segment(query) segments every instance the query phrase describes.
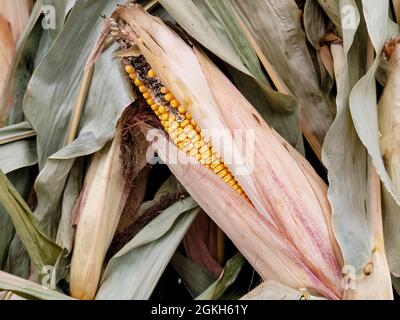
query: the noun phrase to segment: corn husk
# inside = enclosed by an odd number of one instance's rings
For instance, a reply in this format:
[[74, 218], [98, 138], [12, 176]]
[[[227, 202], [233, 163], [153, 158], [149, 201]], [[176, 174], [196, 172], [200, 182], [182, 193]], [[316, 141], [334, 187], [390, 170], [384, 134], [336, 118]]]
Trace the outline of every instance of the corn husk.
[[[190, 164], [184, 159], [174, 164], [169, 158], [168, 154], [177, 154], [181, 157], [186, 158], [167, 139], [159, 138], [155, 144], [158, 154], [193, 197], [230, 238], [265, 279], [280, 279], [286, 284], [295, 288], [304, 287], [333, 299], [341, 298], [340, 277], [340, 268], [335, 252], [335, 244], [330, 241], [330, 227], [326, 219], [330, 214], [329, 207], [322, 206], [315, 190], [321, 187], [311, 182], [310, 176], [316, 176], [315, 172], [304, 172], [272, 130], [262, 119], [257, 112], [205, 55], [202, 51], [188, 46], [160, 20], [145, 13], [139, 6], [133, 5], [126, 7], [120, 7], [117, 12], [133, 29], [137, 45], [147, 60], [160, 77], [162, 81], [188, 110], [203, 130], [211, 141], [217, 141], [216, 131], [220, 130], [247, 129], [252, 128], [255, 140], [254, 169], [246, 162], [249, 174], [236, 177], [254, 206], [247, 202], [211, 172], [200, 165]], [[228, 138], [232, 151], [229, 158], [242, 161], [243, 148]], [[233, 161], [230, 168], [235, 175], [237, 162]], [[215, 146], [220, 154], [224, 154], [223, 146]]]
[[286, 286], [276, 281], [266, 281], [241, 298], [241, 300], [326, 300], [320, 297], [311, 296], [306, 290], [296, 290]]
[[400, 45], [397, 45], [391, 60], [391, 74], [388, 82], [385, 88], [383, 95], [380, 100], [378, 107], [379, 113], [379, 128], [381, 135], [381, 151], [389, 175], [397, 189], [400, 193], [400, 128], [399, 124], [400, 120]]
[[112, 143], [108, 143], [102, 150], [95, 154], [89, 167], [81, 197], [77, 203], [77, 227], [71, 265], [70, 288], [72, 296], [79, 299], [93, 299], [96, 293], [105, 256], [111, 242], [122, 212], [127, 195], [120, 160], [120, 139], [117, 135]]
[[[400, 173], [399, 169], [400, 161], [400, 129], [399, 125], [400, 107], [400, 98], [399, 94], [400, 86], [400, 45], [398, 44], [395, 48], [390, 61], [390, 74], [386, 86], [378, 105], [378, 112], [379, 128], [381, 136], [380, 139], [380, 145], [382, 156], [384, 160], [386, 169], [395, 188], [400, 192]], [[383, 198], [384, 202], [385, 221], [385, 236], [387, 253], [392, 273], [398, 276], [400, 268], [400, 257], [398, 253], [398, 247], [400, 240], [398, 230], [399, 222], [399, 207], [386, 191]]]

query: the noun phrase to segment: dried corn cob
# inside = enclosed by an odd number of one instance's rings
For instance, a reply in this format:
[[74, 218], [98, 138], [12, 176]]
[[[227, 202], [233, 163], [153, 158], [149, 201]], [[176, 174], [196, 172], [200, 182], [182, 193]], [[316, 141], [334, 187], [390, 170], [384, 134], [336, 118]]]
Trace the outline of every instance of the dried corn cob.
[[[334, 299], [342, 298], [340, 266], [335, 241], [331, 241], [330, 209], [318, 196], [327, 194], [319, 184], [314, 183], [317, 176], [315, 172], [303, 169], [257, 112], [201, 50], [187, 43], [160, 20], [147, 14], [137, 5], [119, 6], [110, 20], [111, 34], [123, 49], [116, 55], [124, 58], [126, 70], [144, 97], [153, 107], [170, 137], [159, 136], [152, 144], [158, 155], [196, 201], [229, 237], [264, 279], [276, 280], [295, 288], [306, 288], [315, 293]], [[209, 169], [213, 162], [207, 157], [198, 158], [201, 164], [187, 163], [188, 155], [194, 157], [202, 154], [196, 146], [192, 147], [190, 142], [186, 151], [178, 153], [179, 163], [169, 157], [169, 149], [174, 152], [184, 147], [178, 137], [185, 131], [172, 115], [170, 120], [170, 111], [175, 110], [181, 105], [186, 108], [173, 116], [190, 116], [196, 121], [185, 126], [192, 126], [196, 133], [190, 139], [197, 137], [207, 143], [204, 149], [211, 158], [214, 153], [212, 147], [216, 148], [220, 163], [231, 170], [223, 173], [230, 173], [246, 196], [241, 196]], [[252, 130], [254, 137], [254, 150], [249, 161], [242, 156], [246, 153], [243, 145], [234, 141], [232, 132], [237, 129], [245, 131]], [[229, 148], [213, 143], [219, 140], [221, 129], [230, 131], [224, 143]], [[236, 170], [243, 160], [247, 174], [236, 174]], [[228, 161], [228, 156], [233, 158], [233, 163]], [[141, 60], [143, 65], [134, 65]]]
[[241, 195], [248, 199], [242, 188], [229, 169], [218, 155], [217, 152], [210, 143], [205, 141], [200, 129], [190, 113], [186, 109], [162, 83], [161, 81], [142, 55], [141, 56], [124, 58], [125, 70], [140, 93], [160, 120], [163, 127], [171, 139], [181, 151], [185, 152], [189, 156], [194, 157], [201, 164], [212, 170], [219, 177]]

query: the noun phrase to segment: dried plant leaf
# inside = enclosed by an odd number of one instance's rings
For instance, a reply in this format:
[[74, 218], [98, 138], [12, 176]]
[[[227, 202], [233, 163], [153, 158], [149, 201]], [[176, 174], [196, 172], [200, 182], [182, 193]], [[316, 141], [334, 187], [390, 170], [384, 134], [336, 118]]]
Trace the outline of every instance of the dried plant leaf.
[[27, 86], [35, 65], [38, 51], [46, 51], [46, 48], [40, 49], [41, 39], [43, 29], [38, 21], [42, 11], [42, 1], [36, 1], [34, 6], [28, 23], [24, 32], [21, 34], [16, 53], [9, 73], [3, 91], [1, 91], [0, 102], [1, 125], [7, 124], [11, 125], [25, 120], [22, 109], [23, 100]]
[[[389, 65], [390, 67], [390, 74], [383, 93], [378, 105], [378, 112], [380, 139], [380, 147], [387, 171], [397, 191], [400, 192], [400, 174], [398, 170], [399, 166], [399, 145], [400, 141], [398, 121], [400, 109], [400, 100], [398, 96], [399, 92], [400, 70], [400, 47], [398, 44]], [[383, 198], [384, 204], [384, 212], [385, 240], [389, 263], [392, 272], [396, 276], [400, 275], [400, 257], [398, 251], [398, 247], [400, 243], [399, 231], [400, 223], [399, 206], [386, 191]]]
[[13, 292], [24, 297], [45, 300], [74, 300], [74, 299], [66, 295], [59, 292], [40, 285], [35, 283], [9, 274], [2, 271], [0, 271], [0, 290], [5, 290]]
[[[185, 250], [186, 255], [195, 263], [204, 268], [213, 275], [217, 278], [222, 273], [222, 268], [219, 264], [216, 259], [216, 255], [213, 255], [214, 252], [210, 252], [209, 244], [210, 233], [215, 232], [215, 227], [210, 226], [212, 222], [209, 218], [204, 212], [200, 212], [195, 221], [190, 228], [184, 238], [183, 243]], [[217, 242], [216, 238], [214, 242]]]
[[[171, 261], [171, 263], [178, 275], [181, 279], [186, 288], [189, 292], [192, 298], [194, 298], [200, 294], [208, 288], [216, 279], [214, 275], [213, 275], [203, 267], [177, 252], [174, 255]], [[196, 223], [194, 222], [192, 225]]]
[[[91, 0], [82, 2], [78, 1], [71, 11], [65, 24], [50, 50], [40, 65], [36, 70], [29, 84], [27, 95], [24, 102], [24, 111], [27, 118], [37, 132], [38, 162], [41, 171], [36, 181], [35, 187], [38, 197], [38, 204], [35, 214], [44, 232], [50, 237], [55, 240], [57, 236], [61, 212], [63, 193], [68, 176], [76, 158], [92, 154], [101, 149], [114, 135], [117, 122], [123, 111], [134, 99], [133, 94], [127, 88], [127, 83], [125, 78], [121, 76], [119, 67], [113, 59], [114, 47], [110, 47], [101, 55], [96, 64], [92, 80], [86, 100], [76, 139], [71, 145], [64, 146], [73, 106], [75, 102], [86, 63], [99, 34], [103, 29], [103, 21], [100, 14], [110, 14], [118, 2], [102, 0], [98, 1]], [[53, 67], [58, 64], [62, 70]], [[72, 214], [64, 211], [64, 215]], [[70, 220], [70, 216], [62, 219]]]
[[0, 129], [0, 146], [8, 143], [36, 136], [36, 134], [29, 123], [27, 122], [23, 122], [10, 126], [4, 127]]
[[216, 281], [197, 297], [196, 300], [217, 300], [221, 298], [221, 297], [236, 280], [246, 261], [240, 253], [236, 253], [230, 260], [228, 260], [222, 273], [217, 281]]
[[61, 253], [61, 249], [47, 238], [40, 230], [31, 211], [25, 202], [8, 180], [6, 176], [0, 170], [0, 176], [1, 180], [0, 187], [0, 204], [8, 211], [17, 233], [23, 242], [38, 273], [42, 271], [43, 266], [54, 265]]
[[155, 287], [163, 272], [199, 210], [196, 203], [190, 198], [177, 202], [164, 211], [156, 218], [152, 221], [114, 256], [107, 265], [96, 299], [101, 300], [114, 300], [149, 299]]
[[[262, 53], [270, 62], [289, 90], [299, 102], [301, 113], [301, 127], [304, 135], [316, 154], [320, 157], [323, 142], [326, 134], [334, 118], [331, 107], [324, 97], [320, 89], [317, 75], [306, 45], [305, 37], [300, 24], [300, 12], [294, 1], [290, 0], [255, 0], [250, 2], [234, 1], [238, 14], [243, 20]], [[265, 16], [270, 17], [265, 20]]]
[[[383, 163], [378, 146], [378, 155], [376, 151], [375, 140], [379, 145], [376, 113], [375, 78], [375, 73], [380, 61], [379, 54], [383, 45], [382, 41], [386, 36], [387, 4], [377, 7], [374, 1], [363, 1], [360, 5], [362, 16], [354, 0], [341, 1], [341, 6], [350, 6], [355, 10], [356, 28], [343, 29], [345, 55], [346, 59], [338, 80], [338, 93], [337, 98], [338, 114], [325, 140], [324, 153], [324, 162], [328, 169], [329, 181], [329, 196], [332, 206], [334, 231], [344, 257], [344, 270], [355, 282], [356, 287], [346, 293], [345, 298], [391, 298], [390, 279], [380, 231], [381, 224], [379, 192], [376, 187], [375, 171], [369, 161], [368, 153], [362, 142], [367, 146], [373, 159], [374, 164], [384, 180], [386, 173], [381, 171]], [[378, 54], [368, 70], [368, 33]], [[341, 66], [343, 57], [341, 53], [338, 58], [340, 62], [336, 64]], [[365, 18], [366, 25], [362, 22]], [[336, 57], [336, 52], [331, 51]]]

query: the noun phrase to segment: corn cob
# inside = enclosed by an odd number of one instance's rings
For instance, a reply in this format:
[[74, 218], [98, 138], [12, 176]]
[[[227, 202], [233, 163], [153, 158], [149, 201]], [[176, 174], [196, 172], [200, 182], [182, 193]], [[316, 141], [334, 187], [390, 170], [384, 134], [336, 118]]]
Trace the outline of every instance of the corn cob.
[[210, 143], [205, 141], [200, 129], [195, 120], [192, 116], [186, 109], [162, 83], [155, 72], [149, 65], [143, 56], [124, 58], [125, 70], [134, 84], [149, 106], [158, 117], [164, 129], [168, 134], [170, 139], [175, 143], [179, 150], [194, 158], [201, 164], [213, 171], [219, 177], [247, 200], [250, 201], [246, 195], [242, 188], [229, 169], [218, 155], [216, 150]]

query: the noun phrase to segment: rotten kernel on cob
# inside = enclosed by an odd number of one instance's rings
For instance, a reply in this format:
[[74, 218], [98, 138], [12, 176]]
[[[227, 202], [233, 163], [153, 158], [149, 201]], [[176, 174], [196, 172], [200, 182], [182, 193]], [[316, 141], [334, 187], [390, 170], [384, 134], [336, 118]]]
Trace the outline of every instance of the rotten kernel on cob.
[[205, 141], [201, 133], [201, 130], [189, 112], [179, 102], [169, 90], [165, 87], [142, 55], [137, 57], [125, 57], [123, 61], [125, 66], [125, 70], [134, 84], [149, 106], [158, 117], [164, 129], [168, 134], [170, 139], [175, 143], [179, 150], [183, 151], [189, 156], [193, 157], [201, 164], [212, 170], [216, 174], [226, 183], [250, 202], [241, 186], [221, 159], [211, 144]]

